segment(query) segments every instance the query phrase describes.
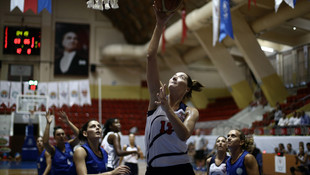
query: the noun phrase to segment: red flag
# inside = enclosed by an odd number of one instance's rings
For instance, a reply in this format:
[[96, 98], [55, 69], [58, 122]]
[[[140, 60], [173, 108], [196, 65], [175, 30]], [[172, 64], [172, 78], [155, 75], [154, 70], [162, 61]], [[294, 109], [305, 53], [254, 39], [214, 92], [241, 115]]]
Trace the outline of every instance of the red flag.
[[181, 43], [183, 44], [186, 37], [187, 37], [187, 33], [186, 18], [186, 11], [184, 7], [182, 10], [182, 34]]
[[[248, 11], [250, 8], [251, 4], [251, 0], [248, 0]], [[253, 1], [256, 7], [256, 0], [253, 0]]]
[[165, 38], [165, 29], [166, 27], [163, 28], [162, 39], [162, 53], [166, 52], [165, 51], [165, 41], [166, 43]]
[[36, 14], [37, 14], [38, 4], [38, 0], [24, 0], [24, 13], [28, 10], [30, 9], [31, 10]]

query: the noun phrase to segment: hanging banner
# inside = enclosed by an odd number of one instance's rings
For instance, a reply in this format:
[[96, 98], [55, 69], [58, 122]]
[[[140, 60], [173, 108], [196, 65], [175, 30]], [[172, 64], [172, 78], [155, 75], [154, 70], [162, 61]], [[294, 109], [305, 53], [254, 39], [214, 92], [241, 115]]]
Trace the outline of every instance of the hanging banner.
[[81, 106], [85, 104], [87, 104], [91, 105], [90, 89], [89, 86], [89, 80], [82, 80], [80, 81], [79, 82], [79, 88], [80, 104]]
[[35, 14], [37, 14], [38, 4], [38, 0], [24, 0], [24, 11], [23, 11], [24, 13], [28, 11], [28, 10], [32, 10]]
[[9, 106], [9, 102], [10, 86], [10, 82], [8, 81], [0, 81], [0, 105], [3, 104], [8, 107]]
[[234, 39], [233, 32], [231, 17], [230, 10], [230, 4], [229, 0], [221, 0], [220, 3], [220, 30], [219, 39], [220, 43], [228, 34], [232, 39]]
[[38, 0], [38, 13], [40, 13], [44, 8], [48, 10], [49, 12], [50, 14], [51, 12], [51, 7], [52, 9], [51, 0]]
[[37, 94], [38, 95], [44, 96], [48, 94], [48, 89], [47, 91], [48, 87], [48, 84], [44, 82], [42, 83], [38, 83]]
[[48, 106], [49, 108], [53, 106], [59, 107], [58, 100], [58, 83], [56, 82], [49, 82], [48, 84], [47, 82], [48, 88], [48, 93], [47, 93], [49, 98], [48, 101]]
[[24, 87], [23, 88], [23, 94], [26, 95], [34, 95], [34, 91], [29, 89], [29, 82], [23, 82]]
[[11, 0], [10, 7], [10, 11], [14, 10], [15, 7], [18, 7], [21, 12], [24, 12], [24, 0]]
[[219, 6], [220, 2], [220, 0], [213, 0], [213, 10], [212, 12], [213, 16], [212, 14], [213, 20], [213, 45], [214, 47], [218, 39], [219, 28], [220, 12]]
[[70, 81], [69, 84], [69, 105], [72, 106], [75, 104], [79, 105], [80, 104], [79, 101], [79, 81]]
[[58, 82], [59, 98], [59, 107], [63, 106], [64, 105], [70, 106], [69, 105], [69, 83], [67, 82]]
[[11, 82], [10, 97], [10, 107], [11, 107], [15, 104], [16, 106], [17, 100], [18, 95], [21, 95], [22, 93], [21, 94], [22, 90], [22, 86], [20, 82]]

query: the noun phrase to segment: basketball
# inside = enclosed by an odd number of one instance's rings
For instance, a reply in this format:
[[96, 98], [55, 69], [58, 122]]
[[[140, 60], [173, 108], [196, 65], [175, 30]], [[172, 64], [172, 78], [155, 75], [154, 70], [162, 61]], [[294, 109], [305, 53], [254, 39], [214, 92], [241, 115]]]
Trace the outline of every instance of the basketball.
[[173, 12], [177, 10], [179, 7], [180, 9], [181, 3], [182, 5], [183, 0], [154, 0], [154, 4], [156, 7], [158, 9], [164, 12]]

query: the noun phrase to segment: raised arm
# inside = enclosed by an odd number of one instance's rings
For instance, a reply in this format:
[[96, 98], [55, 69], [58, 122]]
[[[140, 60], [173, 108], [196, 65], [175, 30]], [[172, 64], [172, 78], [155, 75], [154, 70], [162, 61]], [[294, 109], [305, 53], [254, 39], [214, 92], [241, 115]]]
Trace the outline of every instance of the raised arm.
[[69, 119], [67, 115], [64, 111], [60, 111], [59, 114], [59, 118], [70, 127], [70, 129], [74, 132], [75, 138], [68, 141], [72, 147], [76, 146], [79, 142], [78, 136], [79, 134], [79, 130]]
[[148, 110], [152, 110], [156, 108], [155, 100], [157, 99], [157, 93], [159, 92], [160, 84], [158, 67], [157, 60], [157, 54], [160, 38], [163, 30], [168, 20], [172, 15], [173, 14], [167, 15], [167, 14], [156, 9], [154, 5], [153, 6], [153, 7], [157, 21], [156, 24], [148, 49], [147, 56], [147, 67], [146, 65], [147, 79], [148, 88], [150, 95], [150, 100]]
[[46, 121], [47, 121], [43, 137], [43, 143], [44, 147], [48, 153], [52, 156], [54, 156], [55, 150], [55, 149], [52, 145], [51, 146], [49, 142], [49, 138], [50, 124], [52, 123], [53, 117], [54, 116], [50, 115], [50, 112], [47, 112], [46, 115]]

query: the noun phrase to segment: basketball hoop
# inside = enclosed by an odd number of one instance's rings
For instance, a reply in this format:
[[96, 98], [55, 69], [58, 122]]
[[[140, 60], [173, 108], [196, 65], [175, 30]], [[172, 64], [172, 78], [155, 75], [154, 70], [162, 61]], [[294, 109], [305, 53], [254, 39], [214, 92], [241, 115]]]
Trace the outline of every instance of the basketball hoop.
[[87, 4], [87, 8], [91, 8], [97, 10], [109, 10], [110, 8], [115, 9], [119, 8], [118, 4], [118, 0], [89, 0], [85, 3]]

